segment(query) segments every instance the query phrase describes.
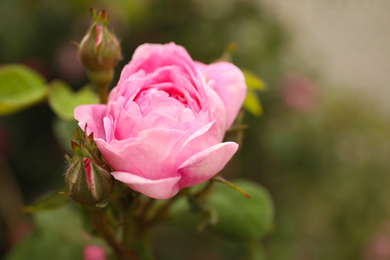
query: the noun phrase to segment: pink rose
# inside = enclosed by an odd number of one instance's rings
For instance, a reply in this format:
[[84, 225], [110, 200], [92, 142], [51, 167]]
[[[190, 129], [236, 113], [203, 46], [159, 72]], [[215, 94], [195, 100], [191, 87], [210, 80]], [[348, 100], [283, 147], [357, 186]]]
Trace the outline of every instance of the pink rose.
[[242, 104], [246, 94], [245, 80], [241, 71], [233, 64], [222, 62], [208, 65], [198, 62], [194, 62], [183, 47], [171, 43], [165, 45], [145, 44], [137, 48], [129, 64], [124, 67], [118, 84], [110, 93], [107, 105], [83, 105], [75, 108], [75, 117], [83, 130], [86, 124], [88, 134], [92, 132], [100, 152], [113, 169], [112, 176], [135, 190], [153, 198], [162, 199], [174, 196], [180, 189], [201, 183], [211, 178], [223, 168], [239, 147], [235, 142], [222, 142], [226, 129], [231, 126]]

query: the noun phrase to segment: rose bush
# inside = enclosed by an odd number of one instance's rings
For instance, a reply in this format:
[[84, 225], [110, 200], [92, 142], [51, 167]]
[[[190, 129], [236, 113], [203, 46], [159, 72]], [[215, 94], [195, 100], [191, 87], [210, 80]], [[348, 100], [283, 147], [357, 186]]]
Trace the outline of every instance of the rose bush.
[[223, 62], [207, 65], [194, 61], [183, 47], [171, 43], [166, 45], [144, 44], [137, 48], [130, 62], [124, 68], [117, 86], [110, 92], [107, 105], [103, 104], [78, 106], [75, 110], [74, 114], [82, 129], [86, 129], [88, 134], [93, 132], [96, 143], [103, 156], [113, 169], [112, 176], [135, 190], [153, 198], [162, 199], [172, 197], [182, 188], [192, 186], [208, 180], [220, 171], [238, 149], [238, 144], [231, 142], [222, 142], [225, 132], [232, 124], [239, 111], [246, 94], [245, 80], [241, 71], [231, 63]]

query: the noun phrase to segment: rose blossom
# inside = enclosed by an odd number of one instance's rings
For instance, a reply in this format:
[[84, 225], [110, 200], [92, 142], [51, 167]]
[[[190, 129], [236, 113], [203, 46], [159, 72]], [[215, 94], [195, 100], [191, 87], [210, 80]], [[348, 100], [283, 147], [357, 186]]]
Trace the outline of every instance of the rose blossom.
[[245, 80], [241, 71], [231, 63], [223, 62], [208, 65], [193, 61], [185, 49], [172, 43], [164, 45], [144, 44], [137, 48], [129, 64], [124, 67], [118, 85], [110, 92], [107, 105], [83, 105], [75, 108], [75, 117], [83, 130], [87, 123], [87, 134], [93, 132], [96, 143], [103, 156], [113, 169], [112, 176], [135, 190], [153, 198], [162, 199], [172, 197], [182, 188], [192, 186], [208, 180], [220, 171], [238, 149], [238, 144], [231, 142], [222, 142], [226, 129], [230, 127], [239, 111], [246, 94]]

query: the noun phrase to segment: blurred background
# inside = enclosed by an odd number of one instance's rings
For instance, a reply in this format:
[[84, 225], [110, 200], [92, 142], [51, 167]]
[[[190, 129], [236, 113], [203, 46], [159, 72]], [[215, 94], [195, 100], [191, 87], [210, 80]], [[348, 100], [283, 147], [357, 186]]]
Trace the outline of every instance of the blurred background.
[[[388, 136], [390, 132], [389, 94], [390, 70], [390, 2], [386, 0], [367, 1], [363, 0], [326, 1], [322, 0], [138, 0], [70, 0], [66, 1], [44, 0], [0, 0], [0, 64], [22, 63], [41, 73], [49, 81], [59, 78], [71, 84], [74, 89], [78, 89], [87, 83], [85, 71], [76, 56], [77, 46], [72, 42], [79, 42], [89, 25], [89, 8], [105, 9], [110, 17], [110, 27], [122, 41], [123, 59], [117, 68], [117, 77], [137, 46], [145, 42], [162, 43], [173, 41], [185, 47], [194, 59], [209, 63], [219, 58], [230, 42], [236, 43], [238, 47], [231, 58], [238, 67], [254, 71], [267, 85], [267, 90], [258, 94], [262, 103], [263, 113], [260, 118], [247, 113], [244, 120], [250, 127], [246, 131], [241, 151], [223, 172], [227, 178], [241, 177], [257, 181], [269, 190], [275, 205], [275, 222], [272, 230], [261, 243], [264, 259], [279, 260], [300, 259], [390, 259], [390, 188], [389, 164], [390, 146]], [[65, 164], [63, 156], [66, 151], [60, 144], [54, 130], [57, 126], [54, 115], [46, 103], [0, 119], [0, 258], [10, 251], [31, 228], [29, 217], [20, 213], [20, 206], [31, 202], [46, 191], [62, 187]], [[185, 248], [187, 256], [168, 255], [173, 249], [168, 246], [156, 246], [157, 255], [161, 254], [161, 259], [230, 259], [221, 245], [216, 249], [199, 237], [192, 240], [181, 239], [182, 246], [176, 245], [172, 248]]]

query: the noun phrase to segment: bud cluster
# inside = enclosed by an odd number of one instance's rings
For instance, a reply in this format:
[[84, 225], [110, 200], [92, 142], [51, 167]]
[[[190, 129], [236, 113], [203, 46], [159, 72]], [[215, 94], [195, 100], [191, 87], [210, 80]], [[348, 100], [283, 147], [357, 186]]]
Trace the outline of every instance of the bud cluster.
[[82, 141], [79, 143], [72, 141], [72, 148], [74, 152], [74, 156], [71, 158], [67, 156], [66, 157], [69, 163], [68, 169], [66, 173], [65, 180], [68, 191], [68, 195], [75, 201], [84, 205], [101, 207], [105, 205], [112, 191], [114, 183], [113, 179], [110, 173], [110, 168], [103, 160], [98, 150], [93, 138], [93, 132], [89, 136], [85, 133]]

